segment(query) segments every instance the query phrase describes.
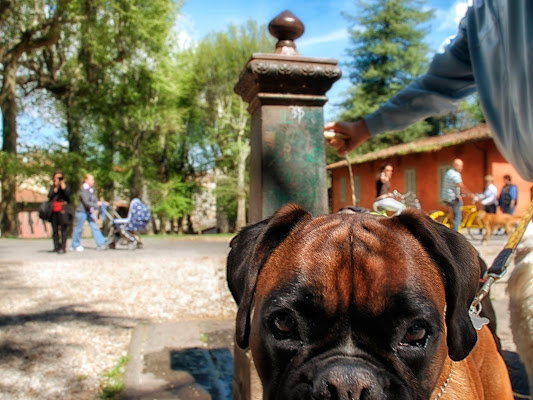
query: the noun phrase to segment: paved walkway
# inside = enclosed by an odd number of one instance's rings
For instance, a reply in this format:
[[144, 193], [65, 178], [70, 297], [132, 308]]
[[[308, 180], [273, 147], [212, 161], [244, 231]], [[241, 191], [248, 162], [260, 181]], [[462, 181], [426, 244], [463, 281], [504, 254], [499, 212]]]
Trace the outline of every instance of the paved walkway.
[[[231, 237], [207, 236], [179, 237], [151, 237], [143, 238], [144, 248], [138, 250], [129, 250], [124, 246], [118, 246], [116, 250], [97, 251], [95, 242], [90, 238], [82, 238], [81, 243], [86, 250], [82, 252], [73, 252], [69, 250], [66, 254], [60, 255], [52, 251], [53, 245], [52, 239], [0, 239], [0, 261], [6, 261], [11, 260], [19, 262], [78, 260], [122, 260], [130, 259], [134, 260], [176, 257], [180, 258], [214, 256], [226, 256], [229, 250], [228, 244]], [[70, 246], [71, 240], [66, 244]]]

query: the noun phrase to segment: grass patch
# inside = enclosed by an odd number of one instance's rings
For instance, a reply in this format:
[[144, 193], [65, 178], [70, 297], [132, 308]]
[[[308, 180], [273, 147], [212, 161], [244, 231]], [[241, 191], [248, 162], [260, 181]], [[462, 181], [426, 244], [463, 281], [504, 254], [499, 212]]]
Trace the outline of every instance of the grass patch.
[[104, 373], [104, 377], [101, 382], [100, 385], [101, 390], [97, 398], [101, 400], [119, 400], [120, 394], [124, 388], [125, 385], [123, 380], [123, 376], [125, 371], [125, 367], [129, 360], [129, 356], [122, 356], [118, 361], [116, 365], [112, 368]]
[[209, 340], [208, 335], [204, 333], [203, 332], [200, 336], [199, 340], [204, 343], [207, 344]]

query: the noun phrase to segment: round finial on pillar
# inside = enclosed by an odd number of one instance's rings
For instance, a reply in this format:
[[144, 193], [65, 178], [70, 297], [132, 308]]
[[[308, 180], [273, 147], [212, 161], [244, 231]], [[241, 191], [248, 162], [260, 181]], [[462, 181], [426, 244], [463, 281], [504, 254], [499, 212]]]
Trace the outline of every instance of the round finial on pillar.
[[294, 55], [298, 55], [294, 41], [304, 33], [304, 25], [295, 15], [288, 10], [285, 10], [271, 21], [268, 26], [270, 34], [278, 39], [276, 46], [275, 54]]

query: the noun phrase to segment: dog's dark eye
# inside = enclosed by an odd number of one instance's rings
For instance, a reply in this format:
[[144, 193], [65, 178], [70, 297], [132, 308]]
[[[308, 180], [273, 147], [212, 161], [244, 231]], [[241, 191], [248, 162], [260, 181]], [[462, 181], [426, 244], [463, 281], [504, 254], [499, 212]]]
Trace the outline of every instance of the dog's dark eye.
[[293, 317], [285, 313], [278, 313], [273, 319], [274, 334], [277, 339], [285, 339], [290, 338], [295, 336], [296, 332], [296, 323]]
[[418, 324], [415, 324], [408, 329], [404, 337], [401, 342], [401, 345], [408, 346], [424, 347], [427, 343], [428, 335], [426, 329], [422, 326]]

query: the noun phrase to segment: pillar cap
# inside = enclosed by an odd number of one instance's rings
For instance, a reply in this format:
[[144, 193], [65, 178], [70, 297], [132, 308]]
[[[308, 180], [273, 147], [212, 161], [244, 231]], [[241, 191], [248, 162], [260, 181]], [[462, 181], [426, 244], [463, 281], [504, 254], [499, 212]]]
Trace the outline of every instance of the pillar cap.
[[276, 54], [293, 55], [298, 55], [294, 41], [304, 33], [305, 29], [303, 24], [293, 13], [288, 10], [285, 10], [270, 22], [268, 28], [271, 35], [278, 39], [274, 53]]
[[[251, 105], [254, 99], [260, 97], [267, 99], [283, 98], [285, 102], [296, 101], [301, 98], [306, 104], [312, 99], [317, 99], [318, 103], [322, 104], [326, 101], [325, 94], [331, 87], [333, 83], [341, 77], [341, 71], [335, 59], [294, 56], [275, 54], [255, 53], [239, 76], [239, 80], [235, 86], [234, 91], [241, 96], [243, 100]], [[250, 108], [255, 109], [255, 105]]]

